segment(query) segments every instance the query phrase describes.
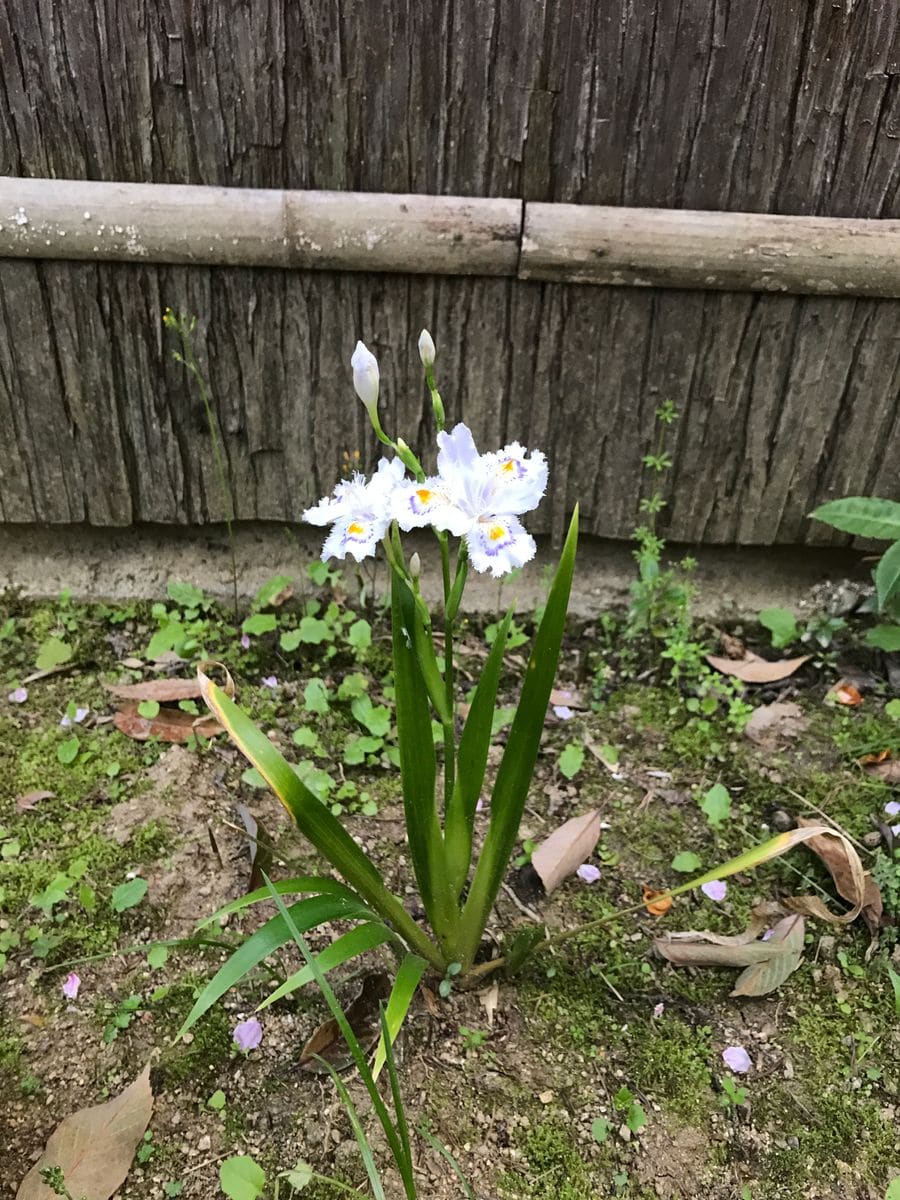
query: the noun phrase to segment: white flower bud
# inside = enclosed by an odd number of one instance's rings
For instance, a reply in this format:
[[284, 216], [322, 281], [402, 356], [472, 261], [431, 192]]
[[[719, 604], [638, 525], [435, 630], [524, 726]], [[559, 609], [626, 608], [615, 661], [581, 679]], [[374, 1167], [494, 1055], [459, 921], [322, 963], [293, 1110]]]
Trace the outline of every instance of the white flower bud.
[[423, 329], [420, 334], [418, 341], [418, 350], [422, 363], [425, 368], [429, 368], [434, 364], [436, 351], [434, 342], [430, 334], [427, 330]]
[[358, 341], [351, 359], [351, 365], [353, 369], [353, 382], [356, 393], [371, 415], [376, 409], [379, 389], [379, 370], [376, 358], [368, 349], [362, 341]]
[[418, 579], [421, 573], [421, 562], [419, 554], [416, 552], [411, 557], [409, 561], [409, 570], [411, 578], [415, 580]]

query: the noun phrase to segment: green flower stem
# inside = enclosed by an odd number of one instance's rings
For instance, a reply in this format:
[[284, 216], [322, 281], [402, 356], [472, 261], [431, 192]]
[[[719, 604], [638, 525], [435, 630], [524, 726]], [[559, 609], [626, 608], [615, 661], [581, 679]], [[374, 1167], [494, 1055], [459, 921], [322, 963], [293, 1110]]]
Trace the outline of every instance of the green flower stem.
[[450, 569], [449, 538], [446, 532], [438, 532], [437, 536], [440, 547], [441, 557], [444, 603], [444, 683], [447, 717], [442, 721], [444, 750], [444, 813], [445, 821], [449, 810], [455, 784], [456, 753], [454, 707], [453, 630], [454, 623], [450, 608], [450, 600], [452, 588]]
[[438, 432], [442, 432], [445, 427], [445, 413], [442, 401], [436, 385], [433, 372], [433, 368], [429, 366], [425, 368], [425, 378], [430, 394], [432, 403], [432, 407]]

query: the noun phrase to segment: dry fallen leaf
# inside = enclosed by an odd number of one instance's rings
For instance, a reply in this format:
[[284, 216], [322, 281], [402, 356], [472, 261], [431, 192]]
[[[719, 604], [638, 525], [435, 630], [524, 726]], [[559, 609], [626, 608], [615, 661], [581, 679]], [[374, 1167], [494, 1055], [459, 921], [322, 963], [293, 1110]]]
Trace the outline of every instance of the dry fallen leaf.
[[570, 875], [589, 858], [600, 837], [601, 823], [599, 811], [593, 811], [579, 817], [570, 819], [560, 826], [535, 849], [531, 857], [531, 866], [537, 874], [547, 894], [552, 893], [564, 879]]
[[[379, 1002], [387, 999], [390, 992], [390, 980], [385, 972], [372, 972], [365, 977], [361, 991], [345, 1009], [345, 1017], [365, 1052], [373, 1049], [380, 1035], [380, 1021]], [[346, 1069], [353, 1063], [352, 1055], [335, 1019], [331, 1017], [316, 1028], [301, 1051], [298, 1064], [301, 1069], [311, 1073], [324, 1073], [327, 1069], [318, 1059], [323, 1059], [338, 1071]]]
[[248, 836], [250, 875], [246, 892], [253, 892], [264, 885], [264, 875], [271, 871], [273, 856], [273, 849], [271, 841], [256, 819], [244, 804], [238, 803], [237, 810]]
[[37, 790], [22, 794], [16, 798], [15, 807], [16, 814], [20, 814], [35, 808], [40, 801], [47, 799], [54, 798], [56, 794], [54, 792], [45, 790]]
[[[805, 844], [825, 865], [832, 877], [838, 894], [853, 906], [850, 913], [840, 915], [832, 914], [816, 896], [794, 897], [785, 903], [794, 911], [835, 923], [848, 923], [860, 915], [873, 935], [880, 928], [883, 910], [883, 901], [878, 885], [870, 874], [866, 872], [853, 846], [845, 839], [840, 840], [822, 836], [813, 836]], [[801, 818], [796, 819], [798, 828], [810, 828], [817, 822]]]
[[744, 933], [730, 938], [701, 931], [690, 931], [655, 939], [654, 946], [658, 953], [673, 965], [743, 967], [731, 995], [760, 996], [768, 994], [781, 985], [798, 966], [802, 958], [804, 939], [804, 919], [798, 913], [784, 918], [775, 925], [769, 938], [764, 941], [754, 940], [762, 930], [760, 915], [755, 912], [753, 921]]
[[54, 1193], [40, 1178], [41, 1168], [60, 1167], [64, 1175], [66, 1187], [72, 1196], [89, 1200], [108, 1200], [122, 1185], [132, 1164], [137, 1146], [146, 1131], [152, 1112], [153, 1101], [149, 1064], [137, 1079], [115, 1098], [104, 1104], [84, 1109], [65, 1118], [51, 1135], [41, 1156], [24, 1178], [18, 1190], [16, 1200], [53, 1200]]
[[498, 1006], [499, 1000], [499, 986], [496, 982], [489, 987], [477, 993], [478, 998], [484, 1008], [489, 1028], [493, 1028], [494, 1020], [494, 1016]]
[[114, 714], [113, 722], [119, 731], [136, 740], [145, 741], [154, 736], [165, 742], [184, 744], [195, 734], [210, 738], [224, 731], [215, 719], [209, 716], [198, 717], [178, 709], [161, 707], [154, 718], [146, 718], [139, 715], [135, 701], [128, 701]]
[[794, 674], [811, 656], [807, 655], [785, 660], [767, 661], [749, 651], [744, 659], [737, 660], [711, 655], [706, 655], [706, 660], [714, 669], [748, 683], [769, 683], [778, 682]]
[[133, 684], [124, 685], [102, 684], [105, 690], [120, 699], [141, 701], [146, 700], [155, 700], [160, 703], [195, 699], [201, 696], [200, 683], [195, 679], [155, 679]]
[[872, 753], [861, 756], [857, 761], [860, 765], [866, 766], [877, 765], [883, 763], [892, 758], [892, 750], [888, 747], [876, 753]]
[[900, 783], [900, 760], [893, 759], [871, 763], [866, 765], [866, 774], [881, 779], [890, 784], [895, 784]]
[[[671, 908], [673, 904], [673, 900], [670, 896], [666, 896], [664, 891], [644, 886], [642, 890], [644, 904], [647, 910], [651, 915], [658, 916], [665, 915]], [[665, 897], [662, 899], [657, 899], [657, 897]]]
[[766, 749], [775, 749], [779, 742], [794, 738], [806, 729], [808, 720], [799, 705], [793, 702], [775, 702], [755, 709], [743, 731], [745, 737]]
[[566, 707], [577, 710], [582, 710], [588, 708], [587, 704], [579, 692], [568, 689], [553, 689], [550, 694], [549, 705], [554, 706]]

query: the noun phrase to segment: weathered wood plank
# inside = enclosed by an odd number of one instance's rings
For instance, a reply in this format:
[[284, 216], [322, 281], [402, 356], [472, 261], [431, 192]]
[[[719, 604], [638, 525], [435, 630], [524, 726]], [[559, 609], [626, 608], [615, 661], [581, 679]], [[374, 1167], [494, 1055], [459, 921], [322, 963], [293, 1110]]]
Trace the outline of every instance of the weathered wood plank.
[[380, 360], [385, 427], [417, 445], [433, 438], [415, 345], [418, 329], [428, 324], [438, 344], [437, 374], [451, 421], [465, 414], [484, 447], [516, 438], [546, 450], [553, 464], [552, 491], [532, 523], [538, 532], [559, 532], [575, 500], [581, 501], [588, 532], [626, 538], [633, 527], [642, 485], [641, 457], [653, 442], [654, 408], [668, 397], [680, 408], [664, 529], [675, 540], [725, 543], [830, 542], [834, 536], [804, 519], [813, 506], [831, 496], [869, 489], [895, 495], [900, 474], [900, 305], [893, 301], [596, 288], [487, 279], [101, 264], [17, 262], [0, 274], [0, 418], [10, 432], [0, 460], [0, 520], [124, 524], [135, 522], [202, 523], [223, 518], [202, 405], [168, 352], [174, 347], [160, 325], [166, 303], [201, 314], [196, 345], [209, 375], [239, 519], [293, 520], [340, 475], [345, 450], [371, 466], [378, 451], [350, 384], [349, 357], [357, 336], [364, 336]]

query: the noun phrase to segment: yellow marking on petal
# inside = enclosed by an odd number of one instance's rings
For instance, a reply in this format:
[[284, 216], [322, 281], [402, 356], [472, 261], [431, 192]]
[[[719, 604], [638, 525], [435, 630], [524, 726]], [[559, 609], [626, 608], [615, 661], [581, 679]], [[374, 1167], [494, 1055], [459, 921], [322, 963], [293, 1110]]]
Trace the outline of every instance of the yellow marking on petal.
[[356, 522], [352, 522], [348, 527], [348, 533], [355, 535], [360, 535], [364, 533], [364, 526]]
[[422, 504], [427, 504], [432, 497], [434, 493], [430, 490], [426, 488], [416, 489], [416, 494]]
[[496, 541], [501, 539], [505, 536], [506, 530], [500, 525], [493, 525], [489, 531], [489, 536], [492, 541]]
[[510, 473], [514, 471], [516, 465], [514, 459], [508, 459], [502, 466], [501, 470], [505, 472]]

